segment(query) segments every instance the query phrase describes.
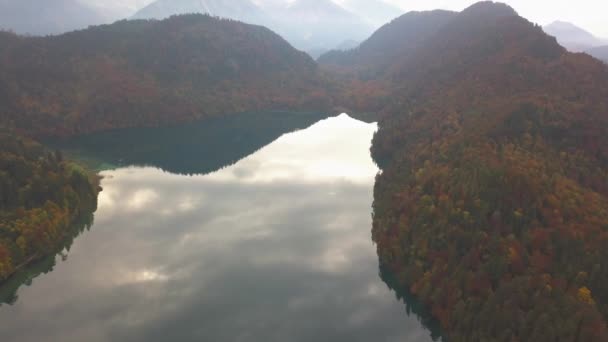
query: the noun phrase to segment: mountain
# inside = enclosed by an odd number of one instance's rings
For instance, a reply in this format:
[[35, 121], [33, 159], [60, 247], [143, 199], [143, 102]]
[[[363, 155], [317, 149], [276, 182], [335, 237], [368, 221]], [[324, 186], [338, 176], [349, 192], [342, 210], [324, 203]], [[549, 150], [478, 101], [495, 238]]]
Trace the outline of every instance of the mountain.
[[329, 50], [347, 39], [361, 41], [372, 32], [373, 28], [366, 21], [330, 0], [297, 0], [288, 4], [284, 2], [262, 2], [259, 6], [249, 0], [158, 0], [134, 14], [133, 19], [163, 19], [175, 14], [196, 13], [205, 13], [215, 16], [237, 20], [252, 24], [262, 25], [268, 27], [282, 36], [298, 49], [309, 52], [315, 56], [321, 51]]
[[345, 51], [346, 50], [350, 50], [355, 48], [359, 46], [361, 42], [353, 40], [345, 40], [337, 46], [334, 48], [337, 50], [341, 50]]
[[54, 37], [40, 38], [22, 37], [6, 33], [0, 35], [0, 104], [0, 119], [14, 128], [32, 135], [70, 135], [113, 128], [160, 125], [246, 111], [292, 109], [316, 111], [329, 108], [328, 98], [324, 93], [324, 83], [313, 60], [302, 52], [296, 50], [280, 37], [266, 28], [202, 15], [183, 15], [160, 21], [123, 21]]
[[346, 40], [361, 41], [373, 32], [373, 27], [362, 18], [329, 0], [297, 0], [286, 6], [273, 6], [264, 8], [272, 16], [274, 23], [269, 26], [288, 40], [295, 47], [304, 51], [319, 51], [332, 49]]
[[83, 4], [77, 0], [48, 0], [44, 1], [34, 0], [0, 0], [0, 29], [13, 31], [19, 34], [42, 35], [57, 34], [88, 27], [90, 25], [100, 24], [105, 22], [105, 18], [95, 10]]
[[327, 48], [323, 47], [310, 48], [305, 50], [312, 58], [316, 60], [321, 56], [332, 50], [348, 50], [354, 48], [359, 45], [359, 42], [351, 39], [349, 39], [342, 42], [331, 50]]
[[442, 10], [427, 12], [409, 12], [397, 18], [386, 24], [376, 31], [366, 40], [356, 48], [345, 51], [335, 50], [322, 55], [318, 60], [319, 64], [355, 68], [364, 68], [383, 69], [398, 59], [402, 59], [407, 55], [413, 53], [416, 49], [448, 22], [453, 19], [456, 13]]
[[267, 24], [267, 19], [265, 14], [259, 7], [249, 0], [233, 0], [229, 1], [223, 0], [157, 0], [135, 13], [132, 18], [135, 19], [165, 19], [173, 15], [199, 13], [219, 17], [237, 20], [252, 24]]
[[602, 45], [606, 45], [607, 42], [599, 38], [579, 27], [567, 22], [556, 21], [544, 27], [544, 31], [548, 34], [556, 37], [559, 43], [570, 51], [579, 52], [590, 49], [590, 48]]
[[608, 185], [608, 66], [586, 55], [569, 53], [539, 27], [522, 18], [509, 6], [482, 1], [455, 16], [408, 55], [388, 62], [390, 72], [379, 75], [390, 85], [372, 147], [372, 155], [382, 170], [377, 178], [374, 192], [373, 237], [382, 267], [394, 274], [402, 288], [420, 299], [440, 322], [450, 341], [564, 341], [569, 340], [608, 341], [608, 268], [602, 266], [608, 255]]
[[403, 11], [399, 8], [380, 0], [346, 0], [341, 3], [343, 7], [362, 18], [375, 27], [379, 27], [403, 14]]
[[350, 50], [332, 50], [320, 56], [317, 61], [324, 69], [333, 74], [340, 80], [342, 86], [335, 97], [346, 106], [343, 110], [350, 113], [361, 113], [367, 116], [377, 117], [389, 103], [393, 101], [391, 94], [395, 86], [390, 81], [390, 76], [399, 62], [407, 60], [445, 25], [456, 16], [455, 12], [438, 10], [427, 12], [409, 12], [383, 26], [357, 47]]
[[608, 63], [608, 45], [604, 46], [602, 46], [593, 48], [585, 51], [588, 54], [594, 57], [604, 61]]

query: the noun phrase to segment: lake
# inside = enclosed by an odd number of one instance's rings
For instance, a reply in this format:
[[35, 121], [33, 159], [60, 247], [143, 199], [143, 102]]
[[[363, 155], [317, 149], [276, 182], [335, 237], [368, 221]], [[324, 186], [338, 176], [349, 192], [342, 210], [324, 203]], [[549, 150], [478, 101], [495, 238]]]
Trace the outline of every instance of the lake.
[[[371, 240], [371, 209], [375, 176], [378, 171], [368, 152], [377, 124], [358, 121], [346, 115], [324, 119], [309, 113], [289, 118], [262, 133], [255, 128], [282, 114], [267, 114], [237, 128], [239, 120], [221, 119], [202, 125], [175, 126], [169, 129], [141, 129], [102, 133], [59, 143], [71, 154], [90, 157], [90, 164], [104, 170], [98, 208], [88, 230], [84, 229], [68, 249], [12, 280], [11, 289], [0, 289], [6, 303], [0, 306], [0, 340], [5, 341], [427, 341], [439, 340], [439, 333], [407, 296], [393, 292], [381, 276], [375, 247]], [[148, 140], [139, 147], [132, 136]]]

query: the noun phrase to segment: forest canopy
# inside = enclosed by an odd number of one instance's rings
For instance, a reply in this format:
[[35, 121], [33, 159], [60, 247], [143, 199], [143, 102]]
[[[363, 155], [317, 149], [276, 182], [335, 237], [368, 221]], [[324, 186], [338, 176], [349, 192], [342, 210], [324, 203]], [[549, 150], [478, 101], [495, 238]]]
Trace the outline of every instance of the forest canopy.
[[79, 166], [63, 159], [61, 152], [51, 152], [36, 142], [5, 132], [0, 132], [0, 283], [20, 268], [40, 258], [54, 253], [63, 246], [65, 240], [70, 238], [70, 231], [73, 223], [84, 216], [89, 216], [96, 210], [98, 188], [97, 179]]
[[65, 136], [117, 128], [158, 125], [195, 120], [226, 114], [251, 111], [274, 110], [327, 111], [331, 105], [331, 100], [325, 92], [328, 82], [318, 70], [315, 62], [303, 52], [297, 51], [279, 36], [266, 28], [204, 15], [178, 15], [162, 21], [152, 20], [120, 21], [114, 24], [98, 26], [57, 36], [41, 37], [23, 37], [8, 33], [0, 33], [0, 100], [0, 117], [1, 121], [31, 136]]
[[[162, 21], [125, 21], [54, 37], [36, 38], [0, 33], [0, 121], [6, 125], [30, 136], [67, 136], [115, 128], [160, 125], [234, 113], [275, 109], [321, 111], [345, 104], [358, 111], [379, 113], [379, 128], [372, 143], [372, 157], [382, 169], [375, 184], [373, 234], [383, 272], [392, 272], [399, 285], [426, 305], [452, 341], [608, 341], [608, 66], [585, 54], [570, 54], [536, 25], [524, 19], [506, 5], [483, 1], [460, 13], [438, 12], [405, 15], [382, 28], [358, 49], [342, 53], [333, 52], [322, 57], [323, 71], [312, 60], [266, 28], [200, 15], [179, 16]], [[95, 207], [96, 185], [86, 172], [28, 139], [8, 134], [0, 135], [0, 281], [24, 263], [56, 249], [73, 218]]]
[[381, 263], [396, 273], [402, 285], [425, 303], [440, 322], [451, 341], [606, 341], [608, 312], [608, 253], [608, 81], [608, 67], [587, 55], [568, 53], [551, 37], [504, 5], [481, 2], [460, 13], [407, 58], [394, 61], [390, 82], [394, 90], [379, 122], [379, 130], [373, 140], [372, 155], [384, 171], [376, 179], [373, 234]]

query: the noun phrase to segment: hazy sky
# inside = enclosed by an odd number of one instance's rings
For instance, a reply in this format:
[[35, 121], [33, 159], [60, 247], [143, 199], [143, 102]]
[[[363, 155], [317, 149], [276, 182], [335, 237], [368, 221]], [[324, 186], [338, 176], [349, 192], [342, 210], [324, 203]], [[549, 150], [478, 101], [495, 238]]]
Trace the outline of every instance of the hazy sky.
[[[544, 25], [556, 20], [559, 20], [571, 22], [587, 30], [600, 37], [608, 38], [608, 1], [604, 0], [507, 0], [503, 1], [516, 9], [519, 14], [528, 19], [538, 23]], [[395, 4], [406, 10], [425, 10], [437, 8], [456, 10], [461, 10], [476, 2], [475, 0], [388, 0], [388, 2]]]
[[[505, 2], [513, 7], [523, 16], [530, 20], [544, 25], [555, 20], [569, 21], [601, 37], [608, 38], [608, 0], [506, 0]], [[461, 10], [478, 1], [476, 0], [385, 0], [402, 8], [406, 11], [415, 10], [447, 9], [454, 10]], [[153, 0], [79, 0], [100, 7], [102, 7], [117, 15], [127, 16]], [[272, 1], [277, 0], [255, 0], [255, 2]], [[339, 2], [344, 0], [335, 0]]]

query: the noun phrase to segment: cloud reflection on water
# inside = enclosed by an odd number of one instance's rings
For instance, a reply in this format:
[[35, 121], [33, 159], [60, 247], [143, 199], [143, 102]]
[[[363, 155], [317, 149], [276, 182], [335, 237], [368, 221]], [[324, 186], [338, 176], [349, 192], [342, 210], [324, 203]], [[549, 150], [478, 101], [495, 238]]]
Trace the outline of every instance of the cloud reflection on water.
[[1, 340], [38, 341], [42, 339], [56, 341], [307, 341], [311, 340], [358, 341], [430, 341], [429, 334], [414, 317], [407, 317], [402, 306], [378, 276], [377, 256], [371, 241], [371, 205], [374, 176], [377, 171], [369, 156], [369, 145], [375, 126], [342, 116], [320, 122], [307, 130], [283, 136], [274, 143], [230, 167], [206, 176], [178, 176], [152, 168], [127, 168], [106, 172], [94, 229], [76, 241], [67, 261], [20, 292], [20, 299], [14, 307], [0, 309]]

